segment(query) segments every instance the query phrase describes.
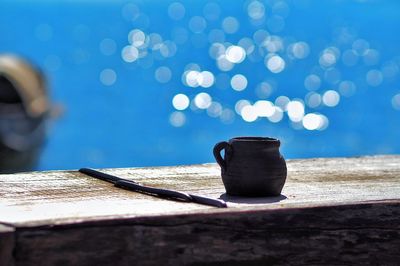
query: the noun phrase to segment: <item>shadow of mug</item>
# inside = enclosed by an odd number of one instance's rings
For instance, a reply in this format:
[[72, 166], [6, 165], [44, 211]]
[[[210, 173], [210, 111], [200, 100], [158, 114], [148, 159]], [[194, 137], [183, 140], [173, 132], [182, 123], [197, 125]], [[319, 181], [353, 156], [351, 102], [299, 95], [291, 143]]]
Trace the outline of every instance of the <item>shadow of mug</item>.
[[[258, 137], [237, 137], [229, 140], [229, 142], [224, 141], [216, 144], [213, 150], [214, 156], [221, 169], [222, 180], [226, 190], [226, 193], [230, 196], [255, 197], [268, 197], [279, 196], [285, 183], [287, 172], [286, 163], [279, 151], [280, 141], [272, 138]], [[222, 150], [225, 150], [223, 159], [221, 155]]]
[[288, 198], [284, 195], [280, 194], [279, 196], [267, 197], [249, 197], [233, 196], [227, 195], [225, 192], [218, 197], [226, 202], [229, 202], [239, 204], [249, 204], [253, 205], [260, 204], [267, 204], [276, 203], [287, 199]]

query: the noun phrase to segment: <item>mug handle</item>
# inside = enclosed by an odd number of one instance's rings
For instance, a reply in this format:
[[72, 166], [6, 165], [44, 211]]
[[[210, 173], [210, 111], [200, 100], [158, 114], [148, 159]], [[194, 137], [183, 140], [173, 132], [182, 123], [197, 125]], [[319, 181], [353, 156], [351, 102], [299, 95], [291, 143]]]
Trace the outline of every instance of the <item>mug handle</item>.
[[213, 149], [213, 154], [217, 162], [223, 170], [224, 171], [226, 171], [227, 165], [226, 166], [226, 161], [222, 158], [221, 153], [221, 152], [224, 148], [226, 153], [231, 148], [229, 143], [225, 141], [224, 141], [216, 144]]

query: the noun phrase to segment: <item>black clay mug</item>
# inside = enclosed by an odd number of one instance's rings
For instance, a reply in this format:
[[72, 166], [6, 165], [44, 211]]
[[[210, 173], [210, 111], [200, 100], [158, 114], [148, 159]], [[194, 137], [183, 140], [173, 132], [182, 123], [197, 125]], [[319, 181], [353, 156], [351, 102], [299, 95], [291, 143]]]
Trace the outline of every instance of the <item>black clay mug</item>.
[[[252, 197], [275, 196], [280, 195], [286, 179], [287, 173], [286, 163], [279, 151], [280, 141], [272, 138], [256, 137], [237, 137], [229, 140], [229, 142], [224, 141], [216, 144], [213, 150], [214, 156], [221, 169], [221, 175], [226, 191], [228, 195]], [[221, 155], [222, 150], [225, 150], [223, 159]]]

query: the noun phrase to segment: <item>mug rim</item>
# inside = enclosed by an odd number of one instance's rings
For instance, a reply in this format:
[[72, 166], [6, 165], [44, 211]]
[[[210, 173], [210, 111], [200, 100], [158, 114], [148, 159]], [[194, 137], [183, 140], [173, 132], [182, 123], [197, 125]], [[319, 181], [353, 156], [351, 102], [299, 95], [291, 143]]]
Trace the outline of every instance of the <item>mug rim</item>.
[[235, 137], [231, 139], [231, 141], [235, 141], [252, 142], [275, 142], [279, 143], [280, 141], [277, 139], [269, 137], [265, 137], [247, 136], [242, 136], [240, 137]]

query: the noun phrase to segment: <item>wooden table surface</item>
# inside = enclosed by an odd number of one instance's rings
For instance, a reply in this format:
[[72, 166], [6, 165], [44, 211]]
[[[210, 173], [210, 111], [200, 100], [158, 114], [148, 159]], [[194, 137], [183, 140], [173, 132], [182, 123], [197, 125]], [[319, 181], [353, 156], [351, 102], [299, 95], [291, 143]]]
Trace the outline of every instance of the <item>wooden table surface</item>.
[[[219, 167], [215, 164], [168, 167], [118, 169], [103, 169], [103, 171], [150, 186], [173, 189], [200, 195], [225, 199], [228, 203], [228, 208], [222, 209], [198, 204], [172, 201], [115, 188], [112, 184], [84, 175], [76, 171], [58, 171], [25, 173], [0, 176], [0, 258], [4, 261], [10, 261], [8, 265], [34, 265], [41, 260], [41, 256], [54, 256], [46, 265], [63, 262], [89, 265], [93, 262], [87, 254], [80, 260], [55, 255], [60, 249], [52, 249], [57, 241], [53, 234], [72, 228], [80, 229], [108, 228], [112, 225], [127, 226], [136, 232], [138, 224], [155, 227], [154, 223], [163, 228], [174, 225], [176, 230], [190, 230], [185, 227], [197, 220], [209, 225], [221, 223], [225, 225], [226, 235], [237, 226], [245, 236], [248, 229], [256, 228], [261, 233], [269, 229], [263, 226], [288, 228], [289, 218], [282, 219], [281, 214], [292, 218], [291, 223], [295, 228], [298, 221], [299, 228], [318, 226], [316, 219], [321, 221], [320, 228], [330, 227], [329, 223], [346, 223], [348, 227], [354, 222], [374, 229], [374, 221], [378, 221], [375, 229], [381, 229], [393, 236], [387, 245], [399, 244], [400, 204], [400, 156], [377, 156], [355, 158], [326, 158], [298, 160], [288, 160], [288, 177], [281, 196], [269, 198], [243, 198], [226, 196], [221, 179]], [[251, 263], [256, 262], [268, 262], [271, 257], [276, 264], [284, 264], [291, 263], [287, 256], [283, 261], [278, 255], [268, 256], [260, 250], [256, 251], [254, 246], [250, 253], [243, 250], [235, 255], [216, 255], [206, 247], [202, 249], [200, 237], [195, 236], [200, 246], [192, 247], [200, 254], [188, 256], [186, 248], [179, 247], [177, 252], [182, 255], [172, 259], [160, 251], [165, 258], [165, 264], [207, 264], [229, 262], [233, 266], [235, 261]], [[221, 235], [214, 237], [212, 232], [201, 236], [223, 249]], [[159, 241], [154, 237], [154, 244], [179, 246], [179, 242], [168, 243], [165, 238]], [[148, 257], [143, 265], [155, 263], [160, 254]], [[246, 241], [267, 241], [265, 235], [259, 239], [255, 236], [247, 236]], [[387, 265], [399, 258], [387, 251]], [[61, 249], [65, 252], [77, 255], [70, 246]], [[102, 263], [109, 262], [113, 257], [104, 255]], [[72, 239], [59, 237], [63, 245]], [[121, 260], [121, 265], [128, 265], [132, 260]], [[131, 255], [130, 259], [144, 259], [139, 255]], [[130, 235], [130, 240], [141, 239], [138, 235]], [[348, 245], [358, 241], [354, 239], [346, 239]], [[371, 263], [376, 262], [373, 258], [363, 256]], [[303, 217], [304, 221], [299, 221], [303, 214], [309, 215], [309, 219]], [[304, 259], [304, 263], [312, 263], [313, 259]], [[253, 217], [255, 221], [249, 221], [247, 217]], [[141, 244], [135, 247], [146, 249]], [[197, 235], [193, 230], [189, 235]], [[286, 239], [292, 237], [284, 233]], [[54, 237], [50, 242], [47, 236]], [[101, 235], [105, 229], [96, 233]], [[228, 221], [237, 221], [230, 225]], [[36, 248], [43, 245], [43, 250]], [[242, 254], [241, 261], [238, 254]], [[297, 255], [297, 262], [301, 261]]]

